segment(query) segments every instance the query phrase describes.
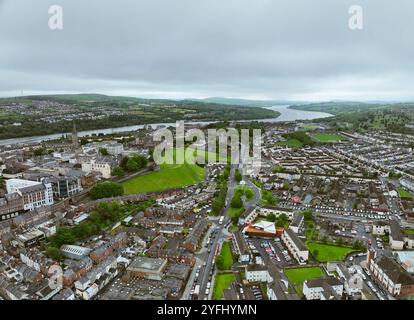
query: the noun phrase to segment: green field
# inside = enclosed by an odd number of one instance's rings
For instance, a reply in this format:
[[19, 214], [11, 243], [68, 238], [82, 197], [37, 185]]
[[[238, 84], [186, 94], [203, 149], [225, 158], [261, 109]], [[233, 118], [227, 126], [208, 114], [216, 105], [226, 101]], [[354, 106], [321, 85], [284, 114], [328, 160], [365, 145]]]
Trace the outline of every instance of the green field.
[[291, 284], [294, 285], [296, 291], [301, 297], [303, 294], [302, 290], [303, 288], [303, 284], [305, 280], [308, 280], [322, 277], [325, 275], [323, 271], [320, 267], [309, 267], [307, 268], [300, 268], [284, 269], [284, 272], [288, 279]]
[[186, 163], [182, 165], [176, 165], [162, 164], [159, 171], [149, 173], [142, 176], [139, 176], [124, 182], [122, 184], [124, 188], [125, 194], [129, 194], [151, 192], [155, 192], [170, 189], [178, 188], [196, 184], [204, 179], [205, 174], [205, 170], [197, 165]]
[[282, 141], [277, 143], [277, 145], [290, 147], [291, 148], [299, 148], [303, 147], [303, 143], [301, 141], [292, 138], [286, 141]]
[[231, 283], [236, 281], [236, 276], [232, 273], [220, 273], [216, 275], [215, 280], [213, 295], [213, 299], [216, 300], [221, 300], [222, 298], [223, 290], [228, 289]]
[[285, 269], [284, 272], [290, 282], [294, 284], [300, 284], [307, 280], [321, 277], [325, 276], [323, 270], [319, 267], [310, 267], [308, 268], [299, 268]]
[[414, 196], [409, 192], [402, 187], [398, 187], [397, 190], [398, 192], [400, 197], [403, 198], [409, 198], [413, 200], [414, 198]]
[[234, 208], [230, 207], [227, 213], [227, 215], [231, 218], [236, 217], [234, 216], [238, 216], [246, 209], [242, 208]]
[[407, 228], [409, 229], [403, 229], [403, 233], [407, 235], [414, 235], [414, 229]]
[[307, 242], [306, 245], [312, 255], [315, 249], [319, 251], [316, 259], [321, 262], [334, 261], [344, 260], [347, 255], [352, 252], [357, 251], [352, 248], [333, 245], [328, 244], [324, 244], [313, 242]]
[[223, 243], [220, 255], [223, 257], [224, 261], [224, 270], [229, 270], [233, 264], [234, 263], [232, 254], [230, 242], [223, 242]]
[[312, 135], [312, 138], [320, 142], [330, 142], [347, 140], [346, 138], [340, 135], [336, 134], [317, 133]]

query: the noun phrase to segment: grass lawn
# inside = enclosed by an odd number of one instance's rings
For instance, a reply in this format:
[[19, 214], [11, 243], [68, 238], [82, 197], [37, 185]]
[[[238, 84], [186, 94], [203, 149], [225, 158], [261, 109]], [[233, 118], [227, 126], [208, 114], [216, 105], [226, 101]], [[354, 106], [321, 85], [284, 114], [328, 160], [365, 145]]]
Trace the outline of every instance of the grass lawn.
[[413, 200], [414, 198], [414, 196], [409, 192], [402, 187], [398, 187], [397, 190], [401, 198], [409, 198]]
[[197, 165], [195, 164], [186, 164], [178, 165], [162, 164], [159, 171], [149, 173], [126, 181], [122, 183], [126, 194], [153, 192], [183, 187], [196, 184], [204, 179], [205, 175], [205, 170]]
[[353, 252], [357, 251], [352, 248], [337, 246], [328, 244], [324, 244], [313, 242], [307, 242], [306, 246], [310, 251], [311, 255], [315, 249], [319, 251], [319, 253], [316, 259], [321, 262], [334, 261], [344, 260], [347, 255], [352, 252]]
[[346, 138], [340, 135], [336, 134], [331, 134], [320, 133], [316, 134], [313, 134], [312, 137], [316, 140], [320, 142], [325, 142], [340, 141], [347, 140]]
[[228, 216], [232, 218], [235, 216], [238, 216], [246, 209], [242, 208], [236, 208], [230, 207], [227, 213]]
[[299, 148], [303, 147], [303, 146], [302, 142], [296, 139], [288, 139], [290, 140], [279, 142], [278, 141], [277, 145], [290, 147], [293, 148]]
[[236, 276], [232, 273], [220, 273], [216, 275], [215, 280], [213, 295], [213, 299], [216, 300], [221, 300], [223, 292], [223, 290], [228, 289], [231, 283], [236, 281]]
[[224, 268], [225, 270], [229, 270], [233, 264], [234, 263], [231, 248], [231, 246], [229, 242], [223, 242], [223, 243], [220, 255], [223, 256], [224, 262]]
[[403, 233], [409, 235], [413, 235], [414, 233], [414, 229], [403, 229]]
[[300, 268], [284, 269], [284, 272], [288, 279], [290, 283], [294, 285], [295, 289], [300, 296], [304, 295], [303, 294], [303, 284], [305, 280], [308, 280], [316, 278], [322, 277], [325, 275], [323, 271], [320, 267], [310, 267], [308, 268]]

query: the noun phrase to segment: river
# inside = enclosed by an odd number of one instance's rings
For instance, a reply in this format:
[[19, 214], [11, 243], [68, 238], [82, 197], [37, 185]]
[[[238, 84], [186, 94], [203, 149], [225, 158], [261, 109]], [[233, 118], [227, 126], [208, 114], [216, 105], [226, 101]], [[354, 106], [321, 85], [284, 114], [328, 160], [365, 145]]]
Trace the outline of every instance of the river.
[[[279, 117], [275, 118], [255, 120], [256, 121], [266, 122], [270, 123], [287, 121], [306, 120], [321, 118], [331, 117], [331, 114], [321, 112], [307, 111], [292, 109], [287, 105], [280, 105], [267, 108], [282, 113]], [[54, 134], [39, 136], [23, 137], [0, 140], [0, 145], [25, 144], [34, 144], [43, 141], [58, 139], [69, 133], [57, 133], [59, 134]], [[82, 137], [94, 134], [106, 134], [127, 132], [142, 129], [145, 125], [132, 125], [134, 126], [129, 126], [113, 128], [82, 131], [78, 132], [78, 136]], [[175, 123], [156, 123], [146, 125], [154, 128], [158, 126], [175, 126]], [[204, 125], [216, 122], [217, 121], [207, 121], [205, 122], [185, 122], [189, 124], [199, 124]], [[253, 120], [245, 120], [249, 122]]]

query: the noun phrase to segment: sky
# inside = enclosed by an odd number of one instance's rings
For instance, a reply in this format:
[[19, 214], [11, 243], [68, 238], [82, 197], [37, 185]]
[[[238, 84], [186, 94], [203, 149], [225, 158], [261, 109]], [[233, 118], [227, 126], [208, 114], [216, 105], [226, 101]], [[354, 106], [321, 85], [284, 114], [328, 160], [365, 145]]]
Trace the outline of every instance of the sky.
[[[412, 32], [414, 28], [414, 0], [404, 0], [212, 0], [0, 0], [0, 96], [59, 93], [91, 93], [177, 99], [215, 97], [316, 101], [339, 100], [361, 100], [414, 101], [414, 44]], [[363, 10], [363, 30], [350, 30], [348, 22], [351, 16], [348, 9], [353, 5], [360, 5]], [[49, 29], [50, 5], [60, 5], [63, 10], [63, 30]]]

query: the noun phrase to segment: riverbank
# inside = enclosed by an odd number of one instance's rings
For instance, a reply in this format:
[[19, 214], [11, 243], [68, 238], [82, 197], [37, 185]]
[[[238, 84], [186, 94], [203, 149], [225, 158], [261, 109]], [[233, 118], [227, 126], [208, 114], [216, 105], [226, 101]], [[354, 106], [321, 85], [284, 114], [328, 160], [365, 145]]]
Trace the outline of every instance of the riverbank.
[[[267, 107], [271, 110], [279, 113], [278, 117], [262, 119], [237, 120], [240, 122], [259, 121], [268, 123], [303, 120], [309, 120], [330, 117], [334, 115], [322, 112], [304, 111], [291, 108], [289, 105], [279, 105], [281, 106]], [[110, 128], [89, 130], [78, 132], [78, 137], [82, 137], [94, 135], [120, 133], [134, 131], [144, 128], [145, 126], [149, 126], [153, 128], [162, 127], [175, 126], [175, 123], [168, 122], [170, 123], [152, 123]], [[0, 145], [29, 144], [35, 144], [44, 141], [55, 140], [71, 133], [66, 132], [64, 133], [59, 133], [46, 135], [14, 138], [0, 140]], [[188, 121], [187, 124], [192, 124], [207, 125], [212, 123], [216, 123], [221, 121]]]

